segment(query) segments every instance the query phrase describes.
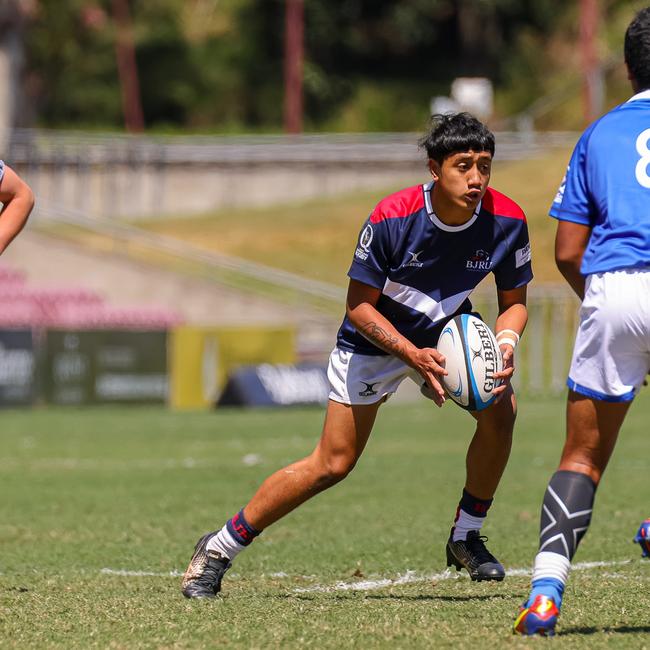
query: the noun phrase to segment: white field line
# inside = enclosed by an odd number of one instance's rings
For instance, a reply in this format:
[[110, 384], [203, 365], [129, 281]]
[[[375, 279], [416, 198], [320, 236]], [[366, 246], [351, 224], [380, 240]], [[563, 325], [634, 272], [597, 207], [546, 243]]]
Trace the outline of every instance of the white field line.
[[[297, 593], [348, 591], [366, 591], [407, 584], [412, 584], [422, 582], [433, 582], [457, 579], [467, 575], [448, 569], [443, 572], [431, 574], [420, 574], [414, 571], [408, 571], [394, 579], [389, 578], [348, 582], [339, 582], [333, 585], [316, 585], [308, 587], [299, 587], [292, 590]], [[103, 575], [110, 575], [128, 577], [181, 577], [184, 573], [177, 570], [165, 572], [103, 568], [99, 573]], [[604, 567], [616, 567], [631, 564], [631, 559], [621, 561], [602, 561], [578, 563], [572, 566], [572, 571], [581, 571]], [[506, 570], [506, 576], [513, 577], [529, 576], [533, 573], [530, 568], [511, 568]], [[270, 574], [271, 577], [280, 578], [290, 578], [288, 574], [281, 572]], [[619, 576], [616, 574], [608, 574], [612, 577]]]
[[[295, 593], [331, 592], [340, 591], [368, 591], [393, 586], [423, 582], [433, 582], [456, 579], [467, 575], [448, 569], [443, 572], [434, 574], [419, 574], [413, 571], [409, 571], [395, 579], [384, 579], [347, 582], [340, 582], [330, 586], [316, 585], [309, 587], [301, 587], [294, 589]], [[619, 566], [629, 564], [630, 560], [604, 562], [588, 562], [578, 563], [572, 566], [572, 571], [588, 570], [594, 568]], [[511, 568], [506, 570], [506, 576], [530, 576], [533, 570], [525, 568]]]

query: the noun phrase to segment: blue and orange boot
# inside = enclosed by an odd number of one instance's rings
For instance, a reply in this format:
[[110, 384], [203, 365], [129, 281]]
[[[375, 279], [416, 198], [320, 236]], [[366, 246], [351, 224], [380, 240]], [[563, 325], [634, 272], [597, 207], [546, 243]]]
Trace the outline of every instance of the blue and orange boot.
[[636, 543], [640, 544], [642, 552], [642, 557], [646, 558], [650, 557], [650, 519], [647, 519], [642, 522], [634, 539], [632, 540]]
[[555, 628], [560, 612], [553, 598], [538, 593], [530, 606], [522, 606], [513, 626], [513, 632], [519, 634], [527, 636], [537, 635], [544, 636], [553, 636], [555, 633]]

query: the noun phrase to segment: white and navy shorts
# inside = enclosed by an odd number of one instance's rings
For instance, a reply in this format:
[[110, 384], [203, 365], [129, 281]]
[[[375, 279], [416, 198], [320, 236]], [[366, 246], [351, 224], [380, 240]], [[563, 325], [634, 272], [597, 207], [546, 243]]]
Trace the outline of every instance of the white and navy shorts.
[[580, 311], [580, 318], [567, 385], [573, 391], [595, 399], [612, 402], [631, 401], [642, 384], [650, 368], [650, 269], [624, 269], [617, 271], [590, 275], [587, 279], [584, 299]]
[[363, 355], [335, 347], [330, 356], [327, 373], [330, 384], [329, 399], [348, 405], [373, 404], [395, 393], [402, 381], [408, 377], [420, 385], [425, 382], [418, 373], [393, 355]]

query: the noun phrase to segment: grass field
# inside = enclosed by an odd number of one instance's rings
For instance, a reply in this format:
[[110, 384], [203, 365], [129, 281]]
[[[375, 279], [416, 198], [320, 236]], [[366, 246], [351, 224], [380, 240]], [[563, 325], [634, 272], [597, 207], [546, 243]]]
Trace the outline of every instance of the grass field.
[[[464, 453], [472, 430], [469, 416], [450, 404], [439, 412], [429, 404], [385, 406], [362, 461], [349, 478], [266, 531], [236, 562], [224, 583], [223, 596], [215, 601], [186, 601], [179, 593], [180, 576], [197, 538], [235, 512], [269, 472], [311, 450], [323, 419], [320, 409], [177, 414], [158, 409], [121, 409], [4, 411], [0, 441], [0, 647], [23, 648], [194, 648], [199, 647], [300, 648], [390, 647], [395, 648], [471, 648], [534, 647], [543, 640], [523, 640], [510, 635], [511, 621], [528, 588], [528, 570], [536, 549], [538, 510], [545, 485], [555, 465], [563, 436], [563, 401], [523, 401], [513, 455], [485, 529], [491, 548], [512, 572], [503, 584], [472, 584], [467, 578], [445, 573], [444, 544], [463, 481]], [[578, 563], [603, 562], [602, 566], [583, 565], [571, 575], [556, 648], [650, 647], [650, 564], [631, 541], [639, 522], [650, 513], [646, 495], [649, 465], [647, 443], [650, 396], [648, 388], [633, 407], [599, 495], [592, 528], [576, 557]]]

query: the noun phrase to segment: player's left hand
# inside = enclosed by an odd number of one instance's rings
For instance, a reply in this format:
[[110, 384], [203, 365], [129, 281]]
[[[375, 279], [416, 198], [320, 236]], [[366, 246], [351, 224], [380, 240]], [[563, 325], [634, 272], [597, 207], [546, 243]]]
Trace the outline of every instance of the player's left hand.
[[494, 377], [500, 381], [500, 385], [492, 391], [496, 397], [495, 403], [500, 400], [503, 394], [507, 390], [514, 372], [514, 349], [510, 344], [506, 343], [499, 346], [501, 351], [503, 367], [502, 371], [495, 373]]

